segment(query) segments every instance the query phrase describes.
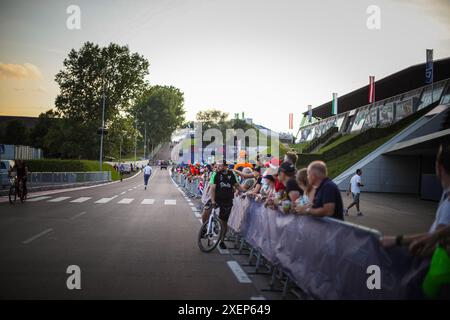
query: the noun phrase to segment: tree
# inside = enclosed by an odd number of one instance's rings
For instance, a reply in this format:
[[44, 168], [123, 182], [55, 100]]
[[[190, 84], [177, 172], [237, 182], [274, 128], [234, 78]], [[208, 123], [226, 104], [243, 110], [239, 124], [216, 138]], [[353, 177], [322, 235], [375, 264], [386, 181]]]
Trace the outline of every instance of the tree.
[[[124, 117], [117, 117], [112, 120], [108, 129], [108, 133], [105, 137], [104, 145], [105, 149], [104, 154], [109, 157], [118, 159], [122, 157], [122, 155], [130, 153], [134, 148], [134, 137], [139, 133], [135, 130], [134, 123], [134, 118], [128, 116]], [[120, 148], [122, 152], [120, 155]]]
[[18, 120], [12, 120], [7, 123], [5, 130], [3, 139], [5, 144], [24, 145], [28, 145], [29, 141], [28, 131], [29, 131], [22, 121]]
[[[39, 115], [38, 120], [36, 124], [30, 132], [30, 144], [37, 148], [44, 148], [45, 141], [45, 137], [50, 129], [57, 119], [58, 115], [51, 109], [46, 112]], [[44, 150], [44, 154], [48, 154], [50, 150]]]
[[134, 112], [136, 115], [139, 130], [141, 135], [144, 136], [146, 127], [147, 133], [147, 150], [151, 145], [155, 146], [160, 143], [170, 141], [173, 132], [183, 124], [185, 120], [184, 99], [184, 95], [179, 89], [172, 86], [161, 86], [157, 85], [149, 88], [141, 97], [138, 102], [134, 107]]
[[224, 123], [228, 118], [229, 114], [216, 109], [210, 109], [203, 111], [199, 111], [196, 116], [197, 121], [202, 122], [206, 125], [219, 124]]
[[111, 43], [106, 47], [102, 47], [87, 41], [79, 50], [72, 49], [64, 62], [64, 68], [56, 75], [55, 80], [60, 88], [60, 92], [55, 101], [56, 110], [60, 115], [66, 128], [55, 128], [55, 130], [64, 130], [69, 140], [64, 142], [73, 149], [69, 153], [76, 157], [82, 157], [92, 159], [98, 157], [99, 136], [96, 131], [101, 127], [103, 93], [105, 97], [105, 127], [110, 128], [117, 119], [127, 115], [138, 97], [142, 95], [147, 85], [144, 77], [148, 74], [149, 62], [142, 56], [136, 53], [130, 53], [129, 48]]

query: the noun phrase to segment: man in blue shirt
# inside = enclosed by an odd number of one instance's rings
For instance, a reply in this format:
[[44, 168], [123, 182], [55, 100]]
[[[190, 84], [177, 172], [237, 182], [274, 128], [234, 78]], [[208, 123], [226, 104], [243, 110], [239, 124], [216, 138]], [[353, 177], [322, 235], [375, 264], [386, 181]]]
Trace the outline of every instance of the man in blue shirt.
[[328, 176], [327, 168], [325, 163], [321, 161], [313, 161], [308, 167], [307, 172], [308, 182], [312, 185], [317, 188], [312, 205], [307, 205], [297, 209], [296, 212], [300, 214], [304, 214], [314, 216], [323, 217], [327, 216], [335, 219], [344, 220], [343, 215], [343, 204], [340, 192], [337, 186]]

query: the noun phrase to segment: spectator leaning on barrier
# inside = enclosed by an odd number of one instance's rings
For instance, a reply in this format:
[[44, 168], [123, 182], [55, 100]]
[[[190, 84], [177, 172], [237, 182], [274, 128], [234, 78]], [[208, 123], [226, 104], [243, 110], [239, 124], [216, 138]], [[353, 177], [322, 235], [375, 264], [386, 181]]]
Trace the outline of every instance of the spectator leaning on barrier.
[[300, 187], [299, 187], [295, 178], [296, 170], [295, 165], [289, 162], [283, 162], [279, 168], [279, 181], [283, 184], [284, 188], [284, 196], [283, 198], [291, 201], [291, 206], [295, 206], [295, 203], [298, 198], [303, 195], [303, 192]]
[[343, 204], [340, 192], [336, 184], [332, 180], [328, 178], [327, 168], [325, 163], [321, 161], [315, 161], [309, 164], [307, 171], [308, 180], [311, 186], [315, 186], [316, 190], [312, 204], [296, 207], [295, 211], [299, 214], [304, 214], [322, 217], [328, 216], [336, 219], [343, 220]]
[[349, 215], [348, 212], [351, 207], [356, 206], [357, 210], [357, 214], [359, 216], [363, 215], [361, 211], [360, 210], [360, 199], [361, 189], [364, 185], [361, 180], [362, 173], [362, 169], [357, 169], [355, 175], [351, 178], [348, 191], [347, 190], [347, 195], [348, 197], [351, 191], [351, 193], [353, 198], [353, 202], [346, 208], [344, 209], [344, 213], [347, 217]]
[[308, 182], [307, 171], [306, 167], [297, 172], [296, 179], [299, 186], [303, 191], [303, 196], [302, 196], [297, 200], [297, 204], [295, 205], [304, 205], [312, 202], [314, 198], [315, 190], [312, 185]]
[[[405, 235], [397, 235], [396, 237], [386, 236], [382, 238], [381, 242], [384, 247], [396, 246], [408, 246], [413, 252], [422, 256], [427, 256], [432, 254], [440, 234], [440, 230], [450, 225], [450, 143], [440, 144], [436, 159], [436, 174], [441, 183], [443, 190], [442, 196], [438, 206], [435, 219], [428, 233], [403, 236]], [[431, 243], [435, 246], [425, 245]]]

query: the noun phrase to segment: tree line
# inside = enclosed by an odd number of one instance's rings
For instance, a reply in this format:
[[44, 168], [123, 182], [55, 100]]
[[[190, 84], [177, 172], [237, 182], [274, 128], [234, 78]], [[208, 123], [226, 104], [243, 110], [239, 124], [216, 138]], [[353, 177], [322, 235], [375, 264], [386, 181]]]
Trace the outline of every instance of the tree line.
[[64, 61], [62, 69], [56, 74], [55, 80], [61, 89], [55, 101], [55, 107], [40, 115], [34, 128], [28, 129], [18, 120], [10, 121], [0, 133], [0, 143], [29, 145], [43, 149], [46, 158], [83, 159], [97, 159], [99, 155], [100, 136], [98, 132], [101, 127], [103, 103], [106, 134], [104, 136], [104, 156], [118, 159], [120, 147], [123, 155], [133, 152], [136, 144], [143, 146], [145, 135], [147, 150], [151, 150], [151, 147], [170, 140], [172, 133], [185, 122], [184, 96], [181, 90], [172, 86], [151, 85], [146, 78], [149, 74], [150, 62], [138, 53], [131, 53], [128, 47], [112, 43], [104, 47], [87, 41], [79, 50], [72, 49]]

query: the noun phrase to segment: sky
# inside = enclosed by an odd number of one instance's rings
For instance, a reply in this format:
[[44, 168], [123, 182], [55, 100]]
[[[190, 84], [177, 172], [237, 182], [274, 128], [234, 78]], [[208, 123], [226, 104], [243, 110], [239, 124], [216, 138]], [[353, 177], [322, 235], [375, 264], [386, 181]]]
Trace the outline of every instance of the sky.
[[[369, 75], [374, 75], [378, 79], [413, 65], [424, 62], [426, 48], [433, 48], [435, 59], [450, 57], [450, 0], [234, 0], [89, 0], [85, 1], [65, 0], [0, 0], [0, 115], [18, 115], [35, 116], [52, 108], [59, 89], [54, 80], [55, 74], [62, 68], [64, 59], [72, 48], [79, 49], [87, 40], [104, 46], [111, 42], [129, 46], [130, 50], [141, 54], [150, 61], [149, 82], [153, 85], [174, 85], [184, 92], [188, 120], [193, 120], [199, 110], [214, 108], [233, 114], [243, 112], [256, 123], [287, 133], [289, 113], [294, 113], [295, 127], [299, 124], [301, 113], [307, 110], [307, 105], [317, 106], [330, 100], [333, 92], [343, 95], [367, 84]], [[70, 15], [66, 11], [71, 4], [80, 7], [80, 29], [69, 29], [66, 22]], [[372, 4], [379, 8], [379, 28], [369, 28], [367, 22], [373, 22]]]

